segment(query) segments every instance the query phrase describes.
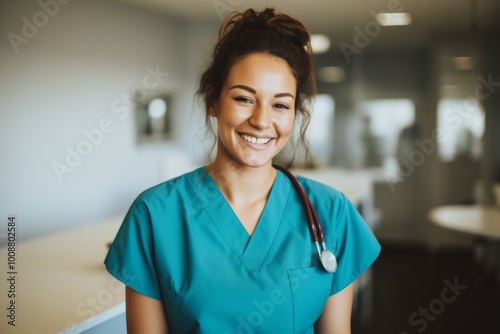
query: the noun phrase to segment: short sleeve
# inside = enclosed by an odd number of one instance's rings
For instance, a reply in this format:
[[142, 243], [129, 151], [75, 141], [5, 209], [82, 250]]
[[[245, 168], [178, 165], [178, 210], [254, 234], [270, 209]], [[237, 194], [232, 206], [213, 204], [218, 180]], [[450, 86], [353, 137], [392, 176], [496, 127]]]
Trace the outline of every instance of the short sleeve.
[[149, 213], [145, 204], [136, 200], [129, 210], [121, 225], [105, 259], [104, 263], [109, 273], [127, 286], [138, 292], [151, 298], [160, 300], [161, 296], [160, 287], [154, 263], [153, 244], [151, 221]]
[[335, 251], [337, 258], [338, 266], [333, 278], [330, 294], [330, 296], [344, 289], [361, 275], [365, 271], [366, 271], [379, 255], [381, 247], [371, 230], [364, 220], [350, 201], [342, 193], [341, 210], [342, 210], [338, 218], [334, 229], [336, 241]]

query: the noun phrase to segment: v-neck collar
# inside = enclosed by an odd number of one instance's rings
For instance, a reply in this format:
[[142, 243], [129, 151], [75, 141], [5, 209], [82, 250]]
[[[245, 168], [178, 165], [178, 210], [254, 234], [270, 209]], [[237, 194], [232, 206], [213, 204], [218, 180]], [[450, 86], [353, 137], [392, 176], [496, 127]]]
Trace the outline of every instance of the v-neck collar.
[[220, 232], [237, 256], [245, 260], [246, 264], [256, 269], [260, 268], [268, 253], [274, 241], [283, 217], [291, 186], [282, 172], [278, 170], [266, 204], [256, 227], [251, 237], [250, 236], [205, 167], [199, 168], [195, 179], [198, 195], [204, 197], [202, 200], [207, 204], [204, 206]]

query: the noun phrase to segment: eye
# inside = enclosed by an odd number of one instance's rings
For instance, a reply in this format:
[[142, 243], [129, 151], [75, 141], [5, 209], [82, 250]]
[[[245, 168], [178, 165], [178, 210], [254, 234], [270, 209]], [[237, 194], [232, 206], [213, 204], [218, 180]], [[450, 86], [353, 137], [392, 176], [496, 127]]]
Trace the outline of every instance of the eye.
[[274, 105], [274, 108], [279, 109], [289, 109], [291, 108], [287, 105], [279, 103], [278, 103]]
[[248, 104], [252, 103], [252, 100], [246, 97], [235, 97], [234, 99], [235, 101], [243, 103]]

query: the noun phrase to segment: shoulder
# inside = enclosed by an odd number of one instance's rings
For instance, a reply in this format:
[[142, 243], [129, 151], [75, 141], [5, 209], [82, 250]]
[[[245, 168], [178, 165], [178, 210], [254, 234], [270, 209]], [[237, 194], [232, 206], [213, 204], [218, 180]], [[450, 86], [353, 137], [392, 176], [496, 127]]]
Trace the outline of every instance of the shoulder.
[[196, 179], [205, 171], [203, 166], [192, 171], [168, 180], [153, 186], [145, 190], [138, 195], [134, 201], [133, 206], [140, 209], [162, 206], [173, 200], [178, 200], [180, 195], [181, 196], [188, 194], [193, 191], [193, 186], [196, 182]]
[[343, 214], [346, 207], [352, 206], [350, 202], [344, 194], [344, 193], [337, 189], [315, 180], [306, 177], [298, 176], [297, 178], [319, 216], [322, 216], [340, 218]]
[[341, 202], [345, 201], [345, 196], [342, 192], [337, 189], [325, 184], [315, 180], [300, 176], [296, 176], [299, 182], [311, 200], [314, 199], [320, 199], [323, 201], [341, 201]]

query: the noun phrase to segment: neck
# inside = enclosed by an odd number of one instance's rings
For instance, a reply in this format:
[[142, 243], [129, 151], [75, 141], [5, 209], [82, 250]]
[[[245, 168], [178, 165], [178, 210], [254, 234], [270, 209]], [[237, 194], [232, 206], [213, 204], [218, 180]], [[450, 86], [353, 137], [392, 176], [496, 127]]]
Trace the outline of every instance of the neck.
[[221, 191], [229, 202], [235, 204], [240, 204], [258, 201], [268, 197], [271, 188], [275, 180], [277, 171], [273, 168], [271, 163], [265, 165], [260, 167], [252, 167], [244, 166], [234, 161], [229, 163], [218, 163], [217, 160], [210, 164], [207, 168], [211, 176]]

